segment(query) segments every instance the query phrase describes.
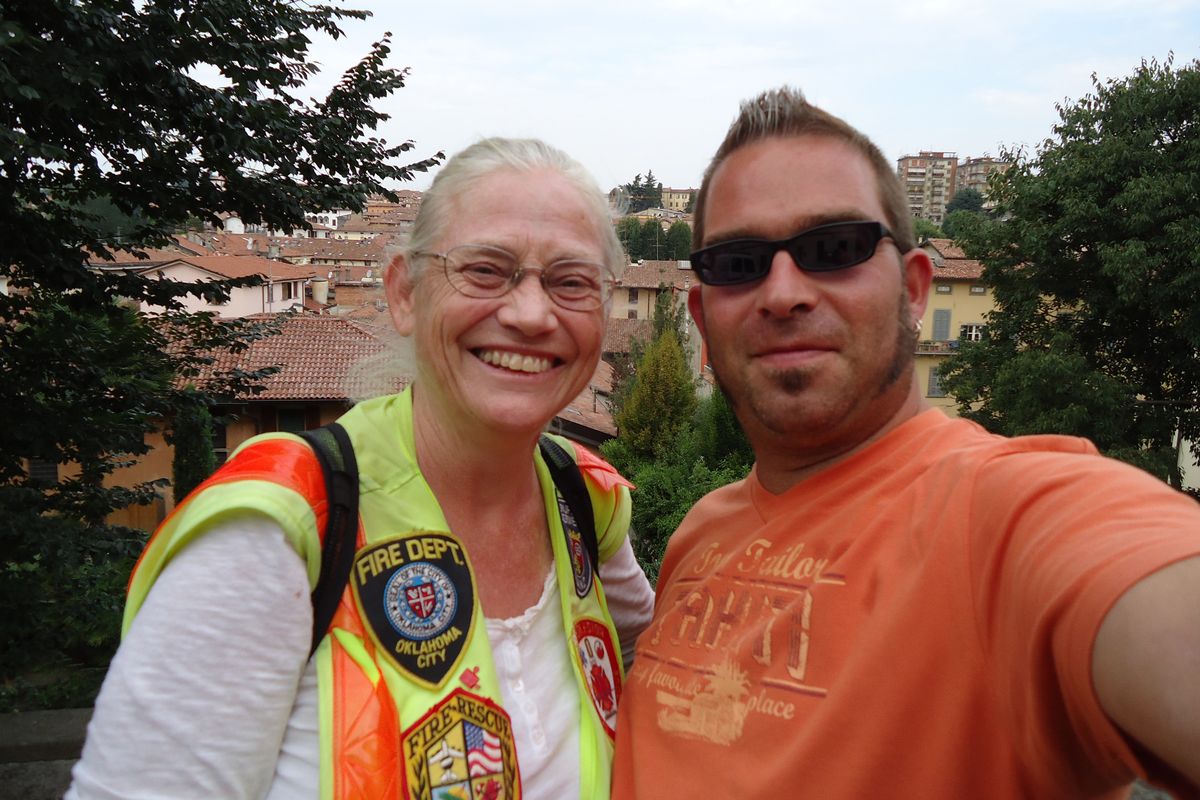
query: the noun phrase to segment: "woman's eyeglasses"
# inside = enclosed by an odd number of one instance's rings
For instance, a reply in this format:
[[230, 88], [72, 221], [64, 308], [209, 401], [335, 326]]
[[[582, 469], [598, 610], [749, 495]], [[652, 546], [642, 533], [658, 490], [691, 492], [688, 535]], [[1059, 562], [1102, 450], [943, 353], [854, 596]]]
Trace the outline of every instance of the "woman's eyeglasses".
[[504, 296], [520, 282], [526, 273], [536, 272], [543, 289], [555, 304], [567, 310], [586, 311], [599, 308], [608, 300], [614, 281], [604, 264], [584, 260], [564, 259], [545, 266], [522, 266], [513, 254], [503, 249], [485, 245], [464, 244], [452, 248], [444, 253], [416, 252], [413, 257], [434, 257], [442, 260], [447, 279], [454, 289], [465, 296], [478, 299], [491, 299]]

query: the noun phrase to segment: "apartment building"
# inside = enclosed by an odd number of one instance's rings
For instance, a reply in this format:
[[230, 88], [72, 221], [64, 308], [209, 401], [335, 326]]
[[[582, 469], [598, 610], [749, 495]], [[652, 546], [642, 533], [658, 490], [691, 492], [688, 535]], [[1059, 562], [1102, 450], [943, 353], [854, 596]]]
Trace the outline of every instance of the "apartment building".
[[924, 218], [940, 225], [945, 216], [945, 209], [955, 191], [958, 162], [956, 152], [921, 151], [916, 155], [905, 155], [897, 161], [897, 171], [906, 194], [910, 211], [914, 217]]
[[991, 174], [998, 172], [1004, 172], [1012, 166], [1011, 162], [1002, 161], [989, 156], [965, 158], [958, 166], [957, 170], [955, 188], [956, 192], [964, 188], [972, 188], [977, 190], [985, 196], [984, 208], [989, 210], [995, 206], [995, 202], [988, 199], [987, 183]]

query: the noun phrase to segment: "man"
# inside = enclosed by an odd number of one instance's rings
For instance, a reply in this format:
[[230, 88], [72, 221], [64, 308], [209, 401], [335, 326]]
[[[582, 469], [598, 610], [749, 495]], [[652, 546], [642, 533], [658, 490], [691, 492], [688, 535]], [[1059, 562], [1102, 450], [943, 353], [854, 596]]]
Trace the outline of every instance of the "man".
[[1048, 436], [1005, 439], [927, 407], [916, 383], [912, 357], [932, 275], [930, 259], [915, 245], [905, 198], [888, 162], [871, 142], [842, 121], [806, 103], [799, 92], [783, 88], [747, 102], [705, 174], [696, 207], [692, 263], [700, 281], [688, 298], [716, 374], [757, 454], [753, 474], [702, 499], [674, 535], [662, 564], [655, 620], [642, 636], [620, 709], [615, 798], [1051, 798], [1120, 796], [1137, 775], [1191, 797], [1200, 785], [1200, 506], [1144, 473], [1102, 457], [1085, 440]]

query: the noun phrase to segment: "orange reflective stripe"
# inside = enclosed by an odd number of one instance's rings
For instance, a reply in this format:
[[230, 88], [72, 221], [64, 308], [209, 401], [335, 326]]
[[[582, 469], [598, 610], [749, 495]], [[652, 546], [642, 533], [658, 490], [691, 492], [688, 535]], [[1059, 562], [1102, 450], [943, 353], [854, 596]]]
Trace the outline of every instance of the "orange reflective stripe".
[[328, 507], [325, 494], [324, 478], [314, 453], [303, 441], [280, 438], [257, 443], [239, 452], [189, 494], [157, 528], [140, 555], [127, 583], [127, 593], [137, 571], [155, 539], [168, 527], [173, 518], [184, 510], [193, 498], [206, 488], [237, 480], [266, 480], [291, 488], [305, 498], [315, 515], [317, 529], [323, 543]]
[[631, 489], [635, 488], [633, 484], [616, 470], [613, 466], [584, 446], [573, 443], [576, 456], [577, 465], [594, 483], [607, 492], [611, 492], [616, 486], [625, 486]]
[[[398, 713], [385, 681], [381, 678], [373, 685], [360, 667], [332, 637], [332, 699], [333, 797], [337, 800], [355, 800], [359, 798], [400, 798], [405, 770], [401, 761]], [[344, 629], [362, 640], [368, 652], [374, 656], [375, 647], [358, 614], [350, 591], [343, 596], [332, 625]]]

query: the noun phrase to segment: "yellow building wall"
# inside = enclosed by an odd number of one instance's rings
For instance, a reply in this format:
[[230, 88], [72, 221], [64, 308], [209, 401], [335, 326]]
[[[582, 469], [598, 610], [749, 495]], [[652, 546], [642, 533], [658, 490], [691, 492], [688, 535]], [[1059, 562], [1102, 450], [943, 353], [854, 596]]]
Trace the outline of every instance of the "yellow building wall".
[[[922, 323], [916, 359], [918, 386], [928, 402], [952, 415], [956, 413], [956, 403], [951, 396], [938, 397], [930, 395], [930, 372], [953, 352], [952, 343], [958, 341], [962, 325], [986, 325], [986, 316], [994, 307], [991, 289], [984, 286], [983, 293], [971, 293], [971, 287], [983, 287], [982, 283], [976, 281], [940, 279], [935, 275]], [[941, 341], [935, 341], [935, 311], [949, 311], [948, 338]]]
[[627, 319], [630, 311], [637, 311], [636, 319], [651, 319], [653, 315], [657, 290], [646, 288], [637, 288], [637, 300], [630, 301], [630, 287], [618, 287], [613, 293], [609, 316], [612, 318]]

